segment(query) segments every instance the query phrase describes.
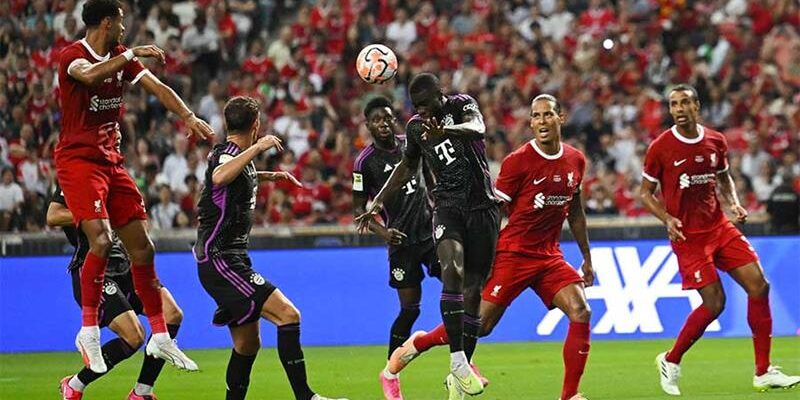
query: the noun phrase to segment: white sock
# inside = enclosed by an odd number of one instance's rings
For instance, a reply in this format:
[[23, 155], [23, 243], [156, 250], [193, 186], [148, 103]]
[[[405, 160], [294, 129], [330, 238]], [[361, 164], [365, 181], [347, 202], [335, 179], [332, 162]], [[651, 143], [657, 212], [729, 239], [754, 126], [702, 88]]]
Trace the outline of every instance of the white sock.
[[139, 383], [136, 383], [135, 387], [134, 388], [134, 392], [136, 395], [143, 396], [152, 395], [153, 393], [153, 386], [151, 386]]
[[383, 371], [383, 375], [386, 379], [393, 380], [398, 378], [399, 374], [395, 374], [390, 372], [387, 365], [384, 369]]
[[99, 326], [95, 325], [96, 326], [82, 326], [80, 330], [80, 334], [85, 335], [90, 335], [99, 337], [100, 335], [100, 331]]
[[461, 378], [465, 377], [470, 374], [469, 365], [464, 351], [460, 351], [451, 353], [451, 371]]
[[171, 339], [168, 333], [154, 333], [152, 336], [154, 341], [157, 343], [162, 343], [170, 341]]
[[79, 380], [76, 374], [69, 380], [68, 385], [73, 389], [82, 392], [85, 390], [86, 385]]

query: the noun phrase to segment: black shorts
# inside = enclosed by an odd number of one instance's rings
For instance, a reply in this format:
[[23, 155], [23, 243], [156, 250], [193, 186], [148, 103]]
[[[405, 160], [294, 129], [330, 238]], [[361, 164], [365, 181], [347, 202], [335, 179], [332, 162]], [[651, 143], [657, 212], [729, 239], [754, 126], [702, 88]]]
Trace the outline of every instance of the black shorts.
[[479, 273], [485, 276], [490, 272], [495, 252], [500, 226], [499, 209], [495, 206], [484, 209], [467, 211], [461, 209], [448, 207], [434, 209], [433, 218], [434, 238], [437, 244], [446, 239], [450, 239], [460, 242], [464, 249], [464, 267], [466, 271]]
[[423, 266], [427, 269], [428, 276], [439, 278], [441, 277], [441, 267], [435, 249], [433, 239], [427, 241], [410, 246], [398, 247], [394, 247], [390, 248], [389, 259], [389, 270], [390, 274], [389, 285], [393, 288], [399, 289], [419, 286], [426, 275], [423, 270]]
[[218, 307], [214, 314], [212, 321], [214, 325], [235, 327], [259, 320], [263, 304], [276, 288], [276, 287], [257, 272], [253, 270], [250, 258], [245, 254], [219, 254], [209, 257], [207, 261], [198, 263], [198, 272], [201, 284], [209, 295], [214, 299]]
[[[128, 311], [133, 311], [139, 315], [143, 315], [143, 305], [134, 290], [131, 273], [129, 270], [126, 274], [114, 276], [106, 276], [104, 281], [98, 317], [99, 327], [106, 327], [118, 316]], [[81, 294], [80, 273], [79, 269], [71, 270], [73, 291], [73, 295], [78, 305], [81, 306]]]

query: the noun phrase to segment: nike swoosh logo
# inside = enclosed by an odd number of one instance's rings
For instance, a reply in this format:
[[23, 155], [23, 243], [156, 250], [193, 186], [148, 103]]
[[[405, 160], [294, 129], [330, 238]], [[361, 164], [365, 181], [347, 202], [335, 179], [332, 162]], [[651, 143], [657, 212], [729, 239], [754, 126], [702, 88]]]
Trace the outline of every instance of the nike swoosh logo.
[[679, 166], [685, 162], [686, 160], [687, 159], [683, 159], [679, 161], [675, 161], [674, 160], [673, 165], [677, 167], [678, 166]]
[[545, 176], [544, 178], [536, 179], [534, 180], [534, 184], [537, 185], [539, 184], [547, 178]]

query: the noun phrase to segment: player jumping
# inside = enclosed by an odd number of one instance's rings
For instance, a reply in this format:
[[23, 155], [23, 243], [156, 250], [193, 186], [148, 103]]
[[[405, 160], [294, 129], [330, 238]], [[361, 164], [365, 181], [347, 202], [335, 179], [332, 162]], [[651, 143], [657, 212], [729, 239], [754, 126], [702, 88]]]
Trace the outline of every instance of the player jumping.
[[361, 232], [366, 230], [374, 216], [381, 212], [387, 200], [405, 185], [418, 170], [421, 156], [430, 168], [436, 181], [435, 188], [431, 191], [434, 200], [433, 229], [437, 255], [441, 263], [443, 287], [440, 303], [442, 319], [448, 336], [455, 339], [450, 342], [451, 360], [447, 383], [472, 396], [483, 392], [484, 384], [469, 363], [476, 346], [480, 322], [478, 315], [481, 291], [493, 260], [499, 227], [499, 214], [486, 159], [484, 139], [485, 126], [477, 103], [469, 96], [461, 94], [445, 96], [436, 77], [428, 72], [414, 76], [409, 85], [409, 94], [417, 114], [410, 119], [406, 126], [407, 143], [402, 159], [372, 203], [367, 212], [355, 219]]
[[[538, 96], [532, 101], [530, 125], [535, 138], [504, 158], [494, 191], [505, 203], [510, 220], [500, 233], [497, 251], [491, 276], [485, 286], [480, 304], [481, 336], [489, 335], [510, 304], [527, 288], [533, 289], [548, 308], [559, 307], [569, 318], [569, 327], [563, 350], [565, 372], [560, 400], [584, 400], [578, 389], [588, 356], [590, 345], [590, 309], [584, 293], [584, 286], [591, 286], [594, 279], [585, 216], [580, 197], [580, 189], [586, 163], [584, 155], [573, 147], [561, 142], [561, 128], [566, 118], [557, 99], [547, 94]], [[400, 347], [390, 358], [390, 371], [397, 373], [422, 352], [448, 341], [447, 333], [440, 325], [429, 333], [417, 336]], [[565, 261], [559, 245], [560, 231], [566, 218], [583, 256], [582, 277]], [[451, 398], [458, 399], [463, 398], [463, 394], [451, 393]]]
[[[142, 304], [138, 296], [134, 293], [129, 260], [118, 238], [112, 236], [113, 243], [104, 280], [101, 304], [99, 310], [101, 327], [107, 326], [119, 336], [101, 346], [104, 360], [109, 370], [135, 353], [144, 344], [144, 330], [136, 315], [143, 315]], [[84, 233], [74, 227], [72, 214], [67, 207], [60, 187], [56, 185], [48, 207], [46, 220], [50, 227], [61, 226], [67, 238], [75, 249], [68, 268], [72, 277], [73, 294], [77, 303], [81, 306], [81, 293], [80, 280], [81, 268], [89, 248], [88, 241]], [[128, 395], [128, 400], [154, 400], [153, 387], [165, 361], [151, 356], [145, 356], [136, 385]], [[60, 385], [63, 400], [80, 400], [87, 386], [104, 375], [84, 367], [79, 373], [63, 378]], [[171, 338], [175, 338], [179, 329], [183, 314], [168, 290], [162, 286], [161, 293], [166, 323]]]
[[223, 111], [227, 135], [224, 143], [215, 146], [211, 154], [199, 205], [199, 222], [197, 241], [193, 249], [197, 262], [201, 284], [218, 305], [212, 321], [217, 326], [228, 326], [234, 344], [226, 372], [227, 400], [244, 399], [248, 390], [251, 370], [260, 347], [260, 317], [277, 325], [277, 343], [279, 357], [297, 400], [327, 400], [309, 389], [303, 353], [300, 343], [300, 314], [290, 300], [279, 290], [253, 269], [247, 250], [259, 181], [288, 180], [298, 186], [303, 186], [288, 172], [257, 172], [252, 159], [271, 148], [283, 151], [280, 139], [270, 135], [258, 139], [260, 124], [259, 103], [252, 98], [236, 97], [226, 103]]
[[[724, 214], [715, 190], [719, 184], [721, 196], [738, 223], [745, 223], [748, 213], [740, 204], [729, 169], [727, 157], [727, 143], [724, 135], [698, 123], [700, 105], [696, 90], [688, 85], [682, 84], [674, 87], [669, 94], [669, 111], [676, 125], [664, 132], [650, 144], [645, 158], [640, 195], [645, 206], [666, 225], [668, 235], [677, 258], [684, 290], [697, 290], [702, 299], [702, 304], [691, 312], [672, 349], [656, 357], [663, 392], [672, 395], [681, 395], [678, 385], [681, 357], [702, 335], [708, 325], [718, 317], [724, 308], [725, 295], [716, 269], [727, 272], [748, 294], [747, 320], [752, 331], [755, 354], [755, 373], [752, 385], [758, 390], [789, 387], [800, 384], [800, 376], [788, 376], [770, 364], [772, 321], [768, 298], [769, 286], [754, 250], [744, 236]], [[654, 195], [659, 184], [664, 199], [663, 203]]]
[[[432, 239], [431, 226], [431, 212], [422, 175], [419, 171], [404, 185], [402, 191], [389, 200], [382, 211], [382, 216], [385, 226], [373, 219], [369, 219], [369, 229], [383, 238], [389, 246], [389, 285], [397, 290], [401, 309], [391, 328], [388, 356], [408, 339], [413, 325], [420, 313], [421, 283], [425, 276], [423, 265], [427, 267], [429, 276], [440, 276], [441, 270]], [[356, 216], [364, 214], [369, 197], [373, 198], [384, 185], [397, 164], [401, 161], [406, 137], [397, 137], [394, 130], [396, 121], [389, 98], [379, 96], [368, 102], [364, 110], [366, 125], [374, 141], [360, 153], [355, 162], [353, 173], [353, 211]], [[389, 400], [402, 400], [398, 375], [389, 373], [388, 366], [379, 375], [385, 398]]]
[[81, 268], [80, 282], [82, 307], [82, 327], [76, 338], [76, 344], [89, 368], [98, 374], [107, 371], [100, 344], [98, 309], [103, 289], [104, 275], [113, 245], [112, 228], [117, 232], [129, 255], [133, 285], [147, 315], [153, 334], [146, 347], [146, 353], [162, 359], [182, 369], [197, 370], [197, 365], [177, 348], [169, 335], [162, 307], [161, 287], [154, 269], [154, 246], [148, 234], [143, 198], [122, 164], [123, 156], [114, 148], [123, 106], [123, 86], [125, 81], [138, 84], [161, 101], [166, 108], [180, 116], [191, 133], [202, 139], [213, 134], [211, 128], [191, 112], [177, 95], [147, 70], [136, 57], [153, 57], [164, 63], [164, 52], [155, 46], [140, 46], [129, 50], [120, 44], [124, 31], [122, 6], [118, 0], [88, 0], [83, 8], [82, 17], [87, 28], [86, 37], [64, 48], [60, 54], [58, 73], [63, 124], [55, 154], [57, 177], [76, 225], [80, 227], [88, 239], [89, 250]]

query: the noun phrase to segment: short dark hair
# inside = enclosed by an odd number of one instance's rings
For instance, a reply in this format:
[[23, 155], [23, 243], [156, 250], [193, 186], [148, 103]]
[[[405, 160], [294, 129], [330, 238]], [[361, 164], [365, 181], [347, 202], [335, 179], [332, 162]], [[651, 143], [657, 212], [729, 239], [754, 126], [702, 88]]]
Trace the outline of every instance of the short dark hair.
[[89, 0], [84, 4], [82, 12], [82, 20], [87, 27], [91, 27], [98, 26], [105, 17], [116, 18], [119, 14], [119, 9], [123, 7], [119, 0]]
[[241, 133], [245, 132], [251, 128], [258, 117], [260, 106], [259, 102], [253, 98], [241, 96], [237, 96], [229, 100], [226, 104], [223, 111], [227, 131], [230, 133]]
[[697, 90], [691, 85], [683, 83], [682, 83], [672, 87], [668, 93], [670, 94], [675, 91], [689, 91], [694, 99], [694, 101], [699, 102], [699, 98]]
[[413, 77], [409, 84], [409, 94], [419, 94], [432, 89], [439, 88], [439, 80], [434, 74], [425, 72], [427, 73], [420, 73]]
[[556, 98], [555, 96], [548, 94], [539, 94], [532, 100], [531, 104], [532, 104], [537, 101], [542, 100], [550, 101], [554, 104], [554, 108], [557, 114], [561, 114], [562, 110], [561, 104], [560, 103]]
[[381, 108], [387, 108], [392, 109], [392, 103], [387, 97], [383, 96], [376, 96], [367, 103], [364, 109], [364, 115], [367, 119], [373, 110]]

